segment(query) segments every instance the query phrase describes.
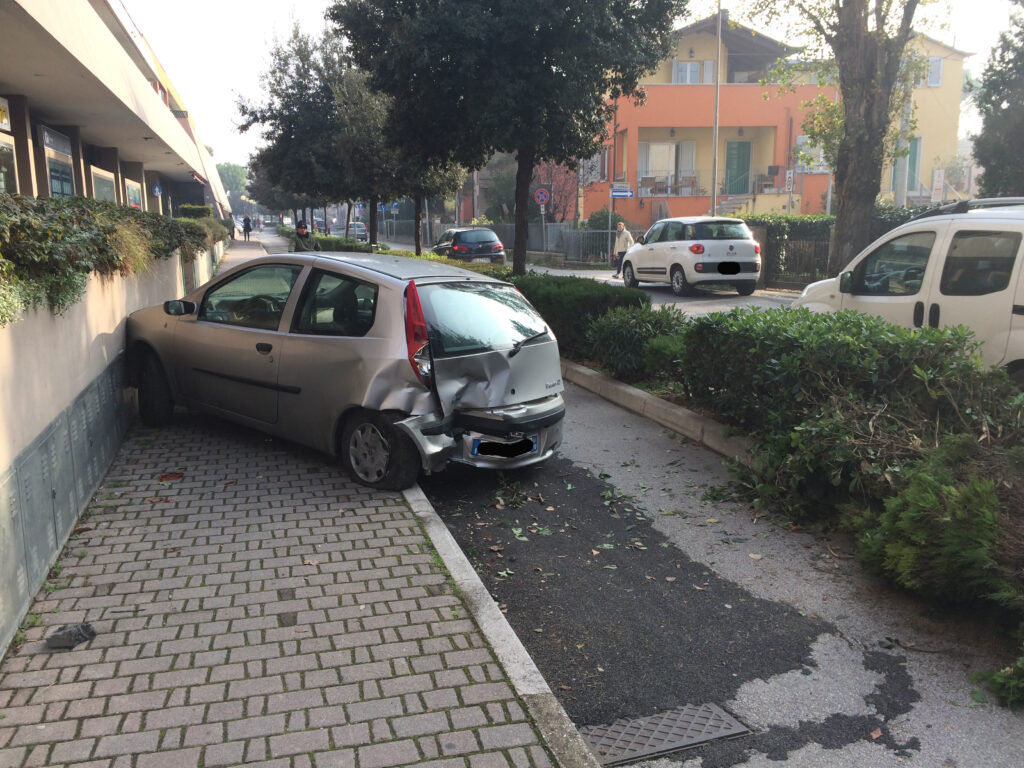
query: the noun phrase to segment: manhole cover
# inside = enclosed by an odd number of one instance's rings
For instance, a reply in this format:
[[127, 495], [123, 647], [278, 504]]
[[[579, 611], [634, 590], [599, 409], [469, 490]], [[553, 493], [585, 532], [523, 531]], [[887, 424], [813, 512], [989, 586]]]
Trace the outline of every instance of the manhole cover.
[[588, 726], [581, 728], [580, 732], [590, 745], [603, 765], [610, 766], [665, 754], [721, 738], [734, 737], [750, 733], [741, 723], [720, 708], [712, 704], [689, 705], [647, 717], [633, 720], [622, 719], [605, 726]]

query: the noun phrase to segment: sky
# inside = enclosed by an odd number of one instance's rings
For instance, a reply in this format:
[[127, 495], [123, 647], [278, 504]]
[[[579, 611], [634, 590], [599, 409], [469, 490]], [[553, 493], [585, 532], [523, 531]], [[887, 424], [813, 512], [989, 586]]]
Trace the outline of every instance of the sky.
[[[238, 132], [238, 97], [257, 102], [262, 97], [261, 76], [268, 68], [270, 47], [289, 36], [293, 23], [298, 22], [303, 32], [316, 36], [325, 29], [324, 12], [331, 0], [177, 0], [173, 3], [160, 3], [153, 0], [109, 0], [121, 3], [155, 52], [195, 122], [201, 141], [214, 149], [214, 161], [245, 165], [259, 143], [259, 132], [255, 129], [243, 134]], [[966, 60], [966, 67], [978, 77], [1001, 30], [1007, 29], [1011, 4], [1010, 0], [936, 0], [918, 10], [917, 20], [927, 25], [922, 31], [943, 42], [975, 55]], [[714, 15], [717, 0], [689, 0], [690, 16], [680, 24]], [[744, 0], [723, 0], [722, 5], [734, 20], [745, 23]], [[976, 118], [966, 114], [961, 120], [961, 134], [979, 130]], [[780, 40], [785, 36], [784, 28], [767, 29], [754, 23], [748, 25]], [[205, 32], [200, 36], [195, 33], [200, 24]]]

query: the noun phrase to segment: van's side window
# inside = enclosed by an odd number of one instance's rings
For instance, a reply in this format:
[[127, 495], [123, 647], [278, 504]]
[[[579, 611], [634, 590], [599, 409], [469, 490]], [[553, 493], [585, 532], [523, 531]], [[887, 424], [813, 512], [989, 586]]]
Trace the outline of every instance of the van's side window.
[[945, 295], [958, 296], [979, 296], [1003, 291], [1008, 287], [1016, 256], [1020, 246], [1022, 237], [1020, 232], [979, 231], [960, 231], [954, 235], [940, 281], [940, 292]]
[[852, 285], [854, 294], [901, 296], [914, 295], [920, 291], [924, 274], [936, 236], [934, 232], [915, 232], [898, 237], [884, 244], [868, 255], [854, 270]]

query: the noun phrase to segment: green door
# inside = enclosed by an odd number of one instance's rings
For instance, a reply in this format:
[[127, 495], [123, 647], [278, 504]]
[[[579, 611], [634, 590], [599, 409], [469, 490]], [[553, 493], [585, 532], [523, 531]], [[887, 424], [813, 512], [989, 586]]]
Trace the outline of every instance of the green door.
[[727, 194], [746, 194], [750, 192], [750, 170], [751, 144], [747, 141], [727, 141], [726, 153], [725, 185]]

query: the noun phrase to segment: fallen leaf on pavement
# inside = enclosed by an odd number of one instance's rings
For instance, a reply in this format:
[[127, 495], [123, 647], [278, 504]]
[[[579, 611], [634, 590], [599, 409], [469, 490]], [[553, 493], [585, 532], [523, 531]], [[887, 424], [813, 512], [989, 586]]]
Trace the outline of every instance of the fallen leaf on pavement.
[[554, 512], [555, 510], [556, 509], [552, 506], [548, 506], [545, 511], [550, 512]]
[[179, 472], [169, 472], [161, 475], [160, 480], [162, 482], [168, 482], [182, 479], [184, 477], [183, 473]]
[[870, 735], [873, 740], [877, 740], [882, 736], [882, 732], [880, 728], [876, 728], [876, 729], [872, 731]]
[[757, 561], [762, 559], [762, 555], [753, 553], [749, 553], [749, 557], [753, 560]]
[[719, 522], [719, 519], [715, 518], [709, 518], [705, 521], [710, 524], [714, 524]]
[[304, 560], [302, 565], [307, 565], [314, 566], [319, 564], [320, 563], [316, 560]]
[[676, 577], [665, 577], [665, 581], [668, 582], [674, 582], [676, 581]]

